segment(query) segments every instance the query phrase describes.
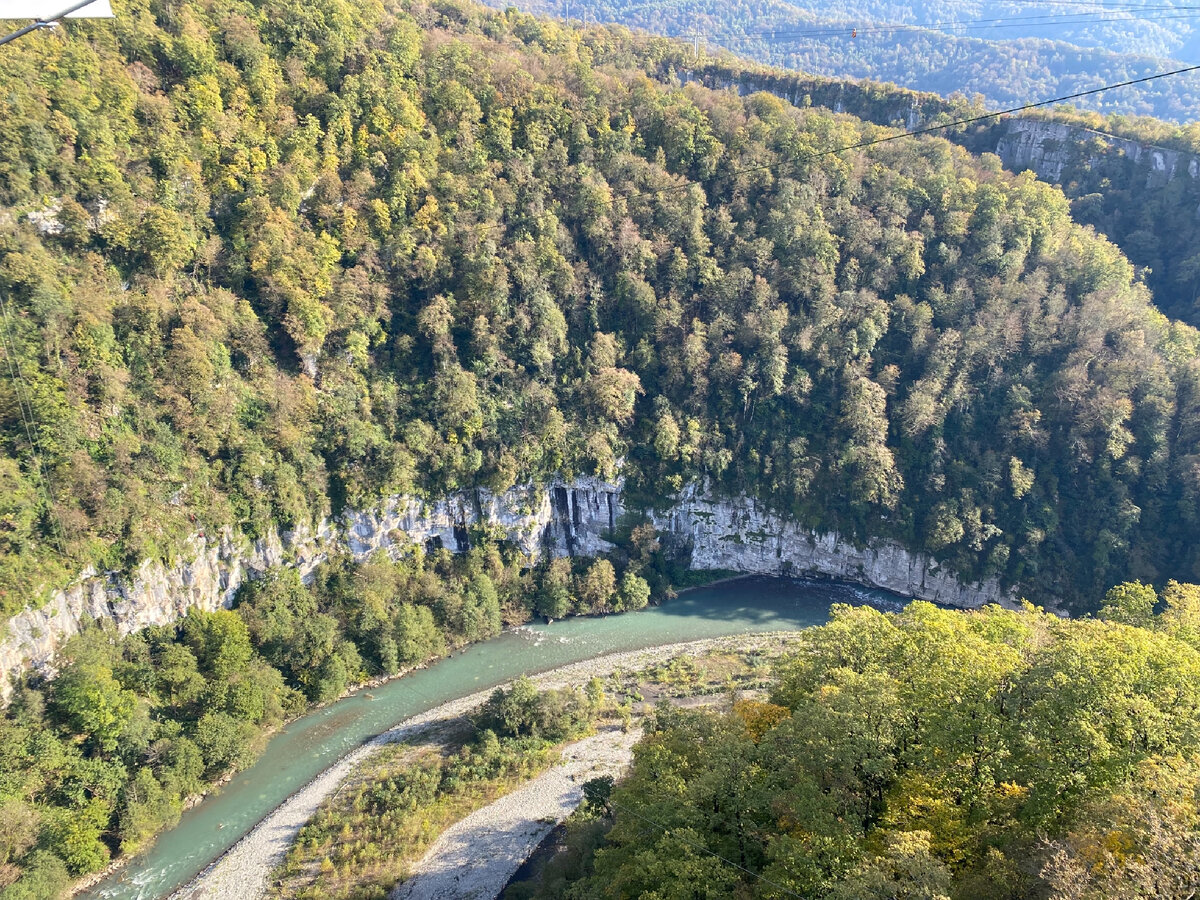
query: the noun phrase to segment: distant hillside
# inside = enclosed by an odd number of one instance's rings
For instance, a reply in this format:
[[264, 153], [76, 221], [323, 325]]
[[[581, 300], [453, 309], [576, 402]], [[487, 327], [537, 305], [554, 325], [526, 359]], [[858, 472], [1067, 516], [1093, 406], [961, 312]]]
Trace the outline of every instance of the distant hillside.
[[[1156, 0], [1152, 3], [1124, 3], [1101, 0], [1096, 3], [1064, 3], [1053, 0], [905, 0], [742, 0], [721, 6], [708, 0], [660, 0], [649, 7], [667, 10], [690, 10], [718, 15], [741, 22], [739, 31], [752, 32], [779, 29], [787, 15], [818, 17], [834, 22], [857, 24], [866, 32], [883, 25], [915, 26], [936, 24], [943, 32], [1000, 42], [1023, 38], [1069, 43], [1081, 47], [1119, 53], [1200, 61], [1199, 23], [1190, 0]], [[634, 12], [641, 5], [617, 0], [600, 0], [600, 8], [624, 9]], [[576, 16], [586, 5], [573, 4]]]
[[[771, 0], [724, 3], [713, 0], [528, 0], [490, 0], [498, 8], [510, 5], [532, 12], [617, 23], [671, 36], [700, 35], [707, 52], [729, 51], [747, 59], [824, 76], [872, 79], [945, 95], [981, 96], [987, 106], [1002, 107], [1067, 94], [1182, 66], [1178, 59], [1200, 61], [1195, 14], [1183, 3], [1178, 10], [1164, 3], [1142, 12], [1041, 3], [990, 2], [901, 4], [880, 0], [829, 3]], [[1080, 100], [1081, 107], [1097, 111], [1153, 116], [1181, 123], [1194, 119], [1200, 106], [1200, 75], [1190, 75]], [[948, 23], [943, 30], [917, 28], [914, 23]]]

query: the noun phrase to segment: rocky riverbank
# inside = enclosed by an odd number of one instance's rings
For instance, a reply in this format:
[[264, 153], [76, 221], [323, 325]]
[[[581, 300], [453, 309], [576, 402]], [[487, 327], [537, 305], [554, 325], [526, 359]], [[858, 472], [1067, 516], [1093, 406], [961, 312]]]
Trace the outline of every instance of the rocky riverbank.
[[[280, 863], [299, 830], [326, 798], [332, 795], [355, 768], [384, 745], [414, 738], [461, 716], [483, 703], [493, 690], [486, 690], [446, 703], [403, 722], [348, 754], [279, 806], [236, 845], [189, 884], [172, 895], [173, 900], [255, 900], [263, 895], [270, 872]], [[677, 656], [699, 656], [714, 650], [751, 647], [777, 639], [778, 635], [750, 635], [701, 640], [634, 651], [610, 654], [550, 671], [533, 679], [541, 689], [583, 684], [595, 677], [605, 677], [620, 669], [637, 669]]]
[[445, 831], [433, 844], [406, 880], [391, 895], [391, 900], [489, 900], [498, 896], [514, 873], [556, 825], [562, 822], [582, 801], [584, 782], [594, 777], [621, 775], [632, 758], [632, 748], [642, 734], [639, 728], [626, 732], [609, 728], [563, 749], [562, 763], [536, 777], [517, 790], [480, 809]]

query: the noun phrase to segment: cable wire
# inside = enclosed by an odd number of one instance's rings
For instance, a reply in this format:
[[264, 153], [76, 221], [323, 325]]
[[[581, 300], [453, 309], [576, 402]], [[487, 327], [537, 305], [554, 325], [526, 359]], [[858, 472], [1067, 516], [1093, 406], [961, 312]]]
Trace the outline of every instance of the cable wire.
[[[725, 178], [807, 162], [842, 153], [976, 123], [1089, 96], [1116, 89], [1192, 72], [1200, 71], [1200, 63], [1177, 69], [1061, 96], [916, 129], [904, 131], [881, 137], [807, 154], [797, 158], [743, 168], [724, 173]], [[646, 191], [633, 193], [617, 199], [635, 200], [696, 187], [696, 181]]]
[[[720, 177], [733, 178], [746, 174], [777, 169], [852, 151], [977, 123], [1090, 96], [1121, 88], [1133, 86], [1180, 75], [1200, 71], [1200, 63], [1176, 69], [1072, 93], [912, 130], [902, 131], [881, 137], [803, 155], [799, 157], [718, 173]], [[704, 186], [696, 180], [643, 191], [637, 191], [611, 197], [605, 201], [610, 204], [623, 200], [628, 202]], [[469, 228], [476, 234], [506, 227], [510, 224], [502, 219], [492, 222], [478, 222]]]
[[39, 19], [28, 25], [14, 32], [0, 37], [0, 45], [6, 44], [36, 30], [53, 27], [60, 20], [96, 2], [96, 0], [80, 0], [74, 4], [53, 15], [43, 19]]
[[1093, 13], [1048, 14], [989, 19], [903, 23], [875, 23], [856, 25], [853, 20], [838, 23], [816, 24], [807, 28], [788, 26], [755, 32], [708, 35], [707, 39], [719, 44], [738, 43], [776, 43], [828, 37], [848, 36], [852, 32], [859, 37], [871, 34], [887, 34], [899, 32], [928, 31], [939, 33], [981, 31], [1011, 28], [1046, 28], [1057, 25], [1076, 26], [1117, 22], [1190, 20], [1198, 17], [1197, 7], [1164, 8], [1152, 15], [1120, 15], [1113, 13]]
[[[1097, 11], [1104, 10], [1126, 11], [1181, 10], [1192, 9], [1196, 7], [1185, 5], [1136, 3], [1131, 0], [1116, 0], [1112, 3], [1107, 0], [1011, 0], [1011, 5], [1020, 8], [1029, 8], [1034, 9], [1046, 6], [1061, 6], [1087, 8]], [[646, 2], [625, 6], [618, 11], [621, 16], [646, 10], [657, 12], [665, 8], [675, 8], [693, 6], [701, 7], [707, 5], [697, 0], [650, 0]], [[815, 12], [815, 10], [799, 9], [800, 12]], [[760, 30], [771, 31], [769, 27]], [[697, 8], [697, 13], [703, 12]]]

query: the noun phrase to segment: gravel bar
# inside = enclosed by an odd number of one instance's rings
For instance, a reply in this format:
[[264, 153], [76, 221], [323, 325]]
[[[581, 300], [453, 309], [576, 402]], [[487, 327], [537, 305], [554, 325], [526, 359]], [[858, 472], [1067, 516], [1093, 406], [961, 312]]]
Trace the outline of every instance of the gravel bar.
[[[268, 876], [282, 860], [300, 829], [313, 815], [324, 800], [333, 794], [353, 769], [386, 744], [414, 738], [434, 726], [461, 716], [482, 704], [494, 692], [493, 687], [444, 704], [403, 722], [352, 751], [286, 800], [227, 852], [188, 884], [171, 895], [171, 900], [255, 900], [265, 893]], [[659, 646], [642, 650], [609, 654], [549, 671], [532, 679], [539, 687], [548, 688], [580, 683], [594, 677], [605, 677], [618, 668], [636, 669], [679, 655], [698, 656], [715, 649], [747, 647], [774, 634], [740, 635]]]
[[604, 775], [617, 776], [626, 768], [632, 756], [632, 748], [640, 736], [640, 728], [627, 733], [615, 729], [604, 731], [564, 748], [562, 758], [566, 761], [450, 827], [437, 839], [406, 881], [394, 890], [390, 900], [493, 900], [555, 825], [561, 822], [582, 802], [582, 784], [589, 779]]

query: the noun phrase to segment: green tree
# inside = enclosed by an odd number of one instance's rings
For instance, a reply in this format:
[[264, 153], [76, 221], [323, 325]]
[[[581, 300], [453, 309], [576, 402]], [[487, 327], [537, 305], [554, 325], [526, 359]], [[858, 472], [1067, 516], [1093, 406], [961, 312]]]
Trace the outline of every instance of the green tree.
[[[85, 735], [100, 751], [109, 752], [115, 749], [122, 733], [132, 720], [137, 702], [136, 696], [130, 691], [123, 689], [113, 676], [111, 668], [99, 663], [76, 662], [66, 666], [54, 682], [54, 704], [73, 731]], [[79, 866], [68, 860], [74, 870]]]
[[24, 862], [24, 870], [19, 880], [6, 888], [6, 896], [12, 900], [51, 900], [60, 896], [70, 883], [70, 874], [66, 865], [60, 857], [47, 850], [35, 850]]
[[923, 832], [902, 832], [889, 836], [887, 846], [883, 854], [863, 863], [826, 895], [833, 900], [921, 900], [950, 900], [952, 880], [951, 873], [930, 851], [930, 834]]
[[107, 864], [110, 855], [107, 847], [101, 839], [109, 820], [110, 809], [103, 801], [93, 800], [82, 808], [59, 811], [46, 828], [46, 841], [49, 849], [64, 862], [71, 874], [77, 876], [102, 869]]
[[1184, 584], [1174, 581], [1169, 581], [1161, 596], [1165, 606], [1160, 616], [1160, 624], [1168, 633], [1200, 650], [1200, 585]]
[[432, 657], [442, 655], [445, 651], [445, 641], [434, 620], [432, 611], [425, 607], [420, 607], [405, 603], [400, 606], [396, 614], [394, 627], [396, 641], [400, 658], [404, 663], [410, 665], [422, 662]]
[[604, 613], [611, 610], [617, 587], [615, 569], [607, 559], [598, 559], [590, 565], [578, 582], [577, 594], [581, 611], [591, 613]]
[[537, 611], [543, 615], [553, 618], [562, 618], [570, 612], [572, 601], [570, 590], [571, 584], [571, 573], [570, 560], [563, 558], [552, 558], [541, 574], [541, 584], [537, 601]]
[[123, 789], [123, 800], [118, 816], [121, 853], [126, 854], [136, 852], [163, 827], [172, 825], [177, 820], [182, 808], [182, 798], [164, 787], [149, 769], [143, 768], [138, 770]]
[[647, 606], [651, 593], [650, 586], [646, 580], [632, 571], [627, 570], [621, 579], [614, 608], [618, 612], [643, 609]]
[[193, 737], [202, 754], [206, 772], [216, 773], [240, 766], [246, 759], [246, 753], [253, 730], [248, 723], [240, 722], [226, 712], [215, 711], [205, 713], [196, 724]]
[[0, 804], [0, 864], [8, 864], [23, 856], [37, 841], [40, 818], [36, 807], [13, 797]]
[[192, 608], [181, 625], [181, 636], [185, 644], [192, 650], [201, 669], [215, 679], [227, 679], [237, 673], [245, 671], [253, 655], [249, 630], [243, 620], [234, 612], [226, 610], [207, 612]]
[[481, 712], [482, 721], [499, 736], [515, 737], [532, 735], [536, 736], [542, 726], [544, 715], [542, 700], [535, 686], [527, 676], [521, 676], [507, 689], [497, 689], [488, 700]]
[[1100, 617], [1111, 621], [1143, 627], [1149, 626], [1153, 620], [1155, 607], [1159, 600], [1152, 586], [1136, 582], [1129, 582], [1112, 587], [1106, 594], [1099, 613]]

